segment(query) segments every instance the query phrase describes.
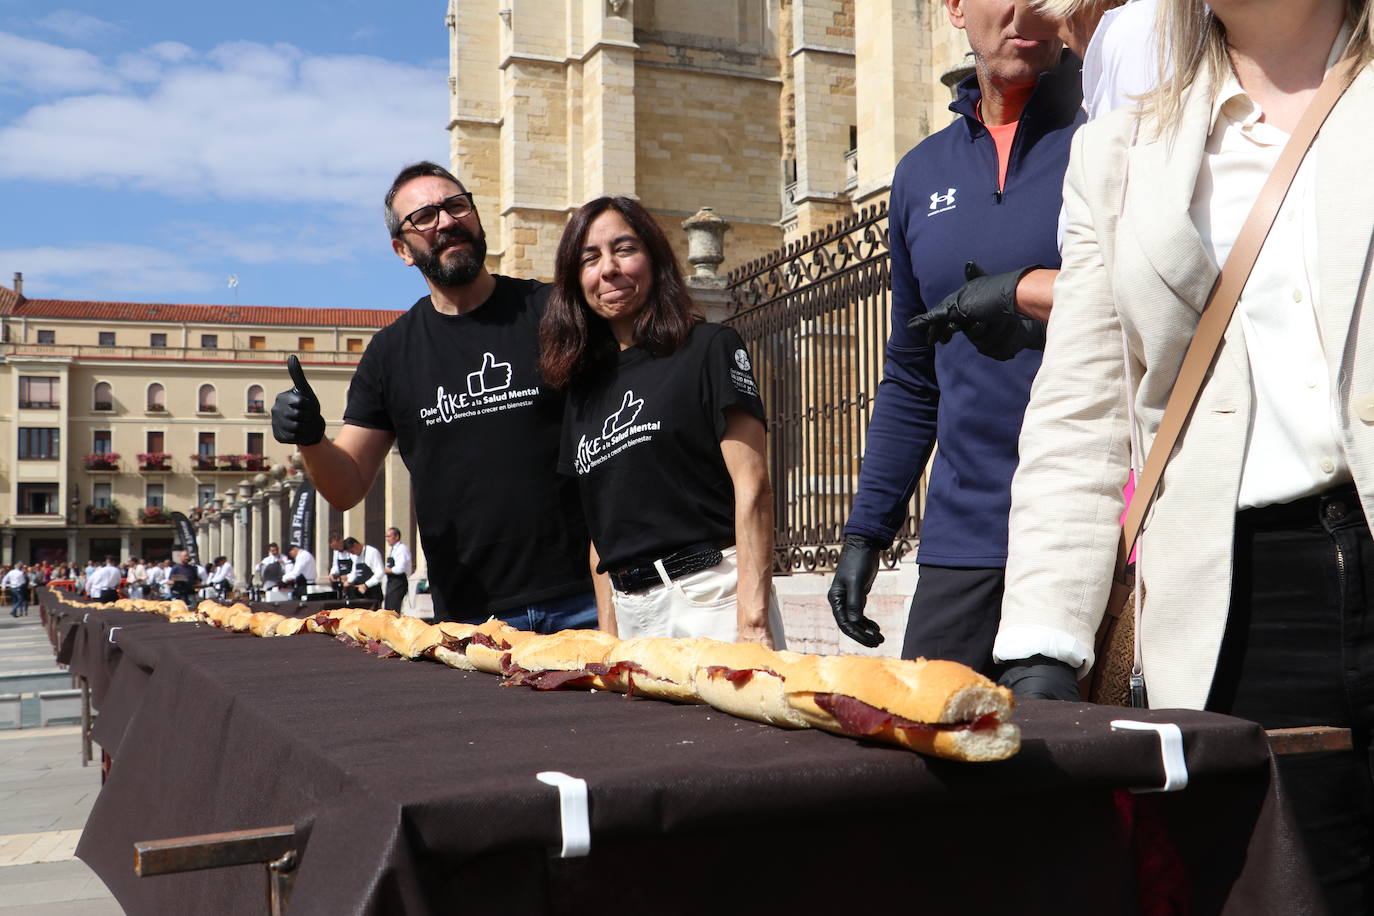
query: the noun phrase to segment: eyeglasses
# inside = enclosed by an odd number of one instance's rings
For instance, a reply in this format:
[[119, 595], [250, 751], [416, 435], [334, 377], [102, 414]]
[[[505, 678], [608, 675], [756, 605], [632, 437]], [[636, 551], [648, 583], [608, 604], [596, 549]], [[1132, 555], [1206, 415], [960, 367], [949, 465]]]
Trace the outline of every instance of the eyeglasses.
[[424, 232], [434, 228], [438, 224], [440, 210], [447, 212], [453, 219], [458, 220], [472, 213], [475, 209], [472, 201], [473, 195], [469, 192], [462, 192], [446, 199], [439, 204], [426, 206], [413, 211], [401, 221], [402, 225], [409, 223], [416, 231]]

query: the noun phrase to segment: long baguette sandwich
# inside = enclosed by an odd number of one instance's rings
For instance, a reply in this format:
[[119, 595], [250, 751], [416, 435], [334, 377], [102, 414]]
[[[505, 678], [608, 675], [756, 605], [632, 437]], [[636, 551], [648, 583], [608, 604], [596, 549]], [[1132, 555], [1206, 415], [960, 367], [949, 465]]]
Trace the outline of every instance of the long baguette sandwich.
[[583, 688], [612, 689], [610, 680], [611, 668], [606, 662], [607, 655], [619, 639], [600, 630], [565, 630], [551, 635], [534, 635], [512, 647], [502, 661], [502, 669], [508, 684], [528, 686], [541, 690], [564, 688]]
[[693, 681], [696, 692], [702, 701], [728, 714], [781, 727], [802, 728], [808, 724], [799, 712], [788, 704], [783, 688], [784, 680], [782, 671], [789, 662], [803, 657], [795, 653], [775, 651], [755, 643], [731, 643], [718, 642], [704, 648], [697, 661]]
[[636, 638], [616, 642], [604, 660], [610, 671], [605, 679], [610, 689], [630, 694], [683, 703], [704, 703], [694, 685], [694, 673], [704, 654], [723, 643], [709, 639], [667, 638]]
[[844, 735], [892, 743], [930, 755], [964, 761], [995, 761], [1012, 756], [1020, 747], [1020, 729], [1010, 722], [1014, 705], [1011, 693], [961, 663], [938, 660], [906, 660], [852, 656], [803, 656], [783, 668], [785, 699], [808, 725]]

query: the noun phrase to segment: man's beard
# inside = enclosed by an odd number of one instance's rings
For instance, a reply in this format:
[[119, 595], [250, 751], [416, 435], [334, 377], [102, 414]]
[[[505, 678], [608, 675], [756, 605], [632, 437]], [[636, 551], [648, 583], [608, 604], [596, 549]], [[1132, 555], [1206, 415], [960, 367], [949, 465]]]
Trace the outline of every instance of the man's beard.
[[[428, 251], [409, 250], [415, 265], [426, 278], [439, 287], [460, 287], [471, 283], [482, 271], [487, 250], [484, 230], [479, 230], [479, 235], [474, 235], [461, 225], [455, 225], [441, 234], [437, 234], [432, 245]], [[457, 250], [447, 263], [443, 258], [446, 246], [456, 242], [468, 242], [471, 246], [470, 250]]]

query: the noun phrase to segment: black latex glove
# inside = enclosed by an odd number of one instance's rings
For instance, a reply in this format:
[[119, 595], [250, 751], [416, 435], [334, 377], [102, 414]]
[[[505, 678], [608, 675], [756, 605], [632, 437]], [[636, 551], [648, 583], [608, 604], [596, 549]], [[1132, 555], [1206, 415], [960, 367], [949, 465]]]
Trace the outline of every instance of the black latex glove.
[[287, 368], [295, 387], [277, 394], [272, 411], [272, 430], [275, 440], [281, 443], [307, 446], [316, 444], [324, 438], [325, 424], [319, 401], [308, 382], [297, 357], [293, 354], [287, 357]]
[[1008, 661], [1005, 671], [999, 680], [999, 685], [1010, 688], [1016, 697], [1076, 701], [1082, 700], [1078, 686], [1076, 671], [1066, 663], [1043, 655], [1036, 655], [1028, 658]]
[[947, 343], [956, 332], [962, 331], [982, 354], [1001, 361], [1009, 360], [1023, 349], [1044, 350], [1046, 324], [1016, 311], [1016, 288], [1021, 278], [1031, 270], [1041, 269], [1041, 265], [1033, 265], [1017, 270], [990, 276], [985, 274], [974, 261], [965, 264], [966, 283], [948, 296], [936, 307], [909, 320], [908, 328], [926, 333], [931, 343]]
[[846, 636], [867, 647], [876, 647], [884, 641], [879, 626], [863, 614], [868, 594], [873, 584], [877, 571], [881, 547], [869, 538], [859, 535], [846, 535], [836, 567], [836, 572], [827, 596], [838, 627]]

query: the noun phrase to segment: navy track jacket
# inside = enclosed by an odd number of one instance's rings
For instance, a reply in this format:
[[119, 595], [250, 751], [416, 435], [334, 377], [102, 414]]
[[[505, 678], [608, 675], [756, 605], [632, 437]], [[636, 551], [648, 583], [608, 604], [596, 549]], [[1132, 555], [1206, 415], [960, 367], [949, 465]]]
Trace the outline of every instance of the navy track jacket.
[[1018, 460], [1018, 438], [1031, 384], [1042, 360], [1040, 351], [1024, 351], [1005, 363], [981, 355], [962, 333], [946, 344], [928, 346], [905, 325], [912, 316], [935, 306], [964, 283], [964, 262], [975, 261], [989, 275], [1035, 265], [1058, 268], [1057, 224], [1072, 134], [1082, 122], [1080, 61], [1067, 53], [1057, 69], [1043, 75], [1020, 117], [1002, 192], [997, 191], [998, 162], [994, 142], [976, 115], [980, 93], [974, 75], [962, 81], [950, 109], [962, 117], [910, 150], [895, 171], [890, 208], [892, 311], [884, 374], [870, 424], [856, 498], [845, 530], [890, 544], [937, 438], [939, 445], [930, 481], [918, 556], [919, 563], [957, 568], [1005, 566], [1011, 479]]

